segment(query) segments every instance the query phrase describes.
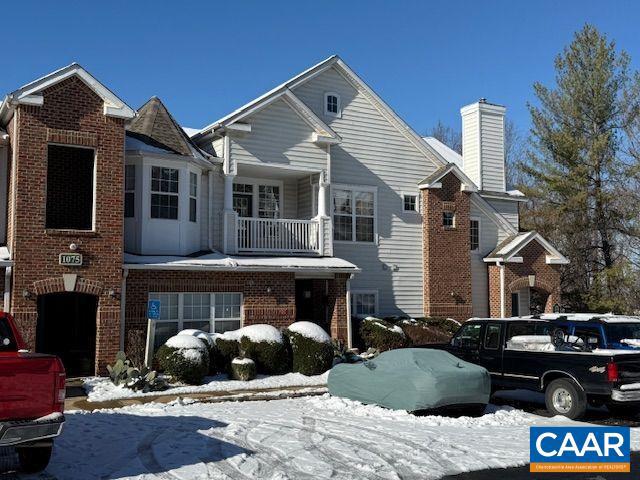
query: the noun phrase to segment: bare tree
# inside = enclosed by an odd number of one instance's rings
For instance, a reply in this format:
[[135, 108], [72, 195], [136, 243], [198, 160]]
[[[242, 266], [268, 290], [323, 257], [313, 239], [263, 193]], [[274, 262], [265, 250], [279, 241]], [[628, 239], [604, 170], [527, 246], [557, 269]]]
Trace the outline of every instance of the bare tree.
[[460, 154], [462, 154], [462, 140], [460, 132], [450, 127], [445, 125], [442, 121], [438, 120], [437, 124], [432, 128], [426, 132], [426, 136], [434, 137], [435, 138]]

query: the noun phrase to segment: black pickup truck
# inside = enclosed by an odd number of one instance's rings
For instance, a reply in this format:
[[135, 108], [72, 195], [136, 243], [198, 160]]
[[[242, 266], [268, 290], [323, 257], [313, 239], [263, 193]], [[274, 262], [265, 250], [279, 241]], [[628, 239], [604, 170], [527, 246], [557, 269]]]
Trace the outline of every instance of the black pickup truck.
[[631, 351], [591, 349], [592, 339], [567, 336], [561, 327], [552, 321], [533, 319], [472, 319], [463, 324], [447, 345], [424, 345], [428, 348], [442, 348], [462, 359], [485, 367], [491, 374], [493, 390], [508, 389], [526, 389], [545, 393], [546, 406], [550, 413], [575, 419], [581, 417], [589, 404], [596, 406], [606, 405], [612, 412], [623, 414], [640, 413], [640, 354]]

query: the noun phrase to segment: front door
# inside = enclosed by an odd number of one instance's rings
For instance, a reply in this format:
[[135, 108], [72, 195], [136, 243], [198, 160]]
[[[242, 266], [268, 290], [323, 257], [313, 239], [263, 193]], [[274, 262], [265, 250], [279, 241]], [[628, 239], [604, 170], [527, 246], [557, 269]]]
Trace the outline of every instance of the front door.
[[60, 356], [69, 377], [95, 375], [96, 327], [97, 297], [92, 295], [76, 293], [58, 293], [38, 296], [38, 318], [36, 336], [36, 351]]
[[296, 321], [314, 321], [313, 287], [312, 280], [296, 280], [295, 284], [296, 286]]
[[252, 209], [253, 211], [253, 196], [250, 194], [245, 194], [233, 193], [233, 209], [238, 213], [239, 217], [253, 217]]

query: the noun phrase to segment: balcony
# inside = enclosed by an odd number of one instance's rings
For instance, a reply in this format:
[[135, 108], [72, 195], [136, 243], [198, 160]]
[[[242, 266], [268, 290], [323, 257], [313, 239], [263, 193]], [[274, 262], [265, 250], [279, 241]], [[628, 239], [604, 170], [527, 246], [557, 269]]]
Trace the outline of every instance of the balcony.
[[321, 255], [320, 238], [321, 227], [319, 220], [273, 219], [239, 217], [238, 221], [237, 234], [237, 245], [238, 253], [245, 253], [249, 252], [258, 253], [291, 254]]

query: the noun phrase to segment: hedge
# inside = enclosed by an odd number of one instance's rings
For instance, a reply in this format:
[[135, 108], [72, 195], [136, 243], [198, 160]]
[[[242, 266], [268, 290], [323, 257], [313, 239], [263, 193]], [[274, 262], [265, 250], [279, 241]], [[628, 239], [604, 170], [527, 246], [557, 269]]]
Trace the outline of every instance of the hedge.
[[291, 362], [288, 349], [283, 343], [262, 341], [258, 342], [252, 341], [249, 337], [243, 336], [240, 340], [240, 351], [246, 357], [252, 359], [256, 363], [257, 371], [263, 374], [283, 374], [291, 371]]
[[409, 346], [410, 343], [401, 328], [385, 320], [372, 317], [367, 317], [362, 322], [360, 328], [360, 335], [367, 349], [368, 348], [374, 348], [383, 351], [406, 347]]
[[331, 368], [333, 364], [334, 354], [334, 349], [332, 343], [320, 342], [296, 332], [285, 330], [285, 334], [289, 341], [292, 354], [292, 371], [301, 373], [305, 375], [318, 375], [323, 373]]

